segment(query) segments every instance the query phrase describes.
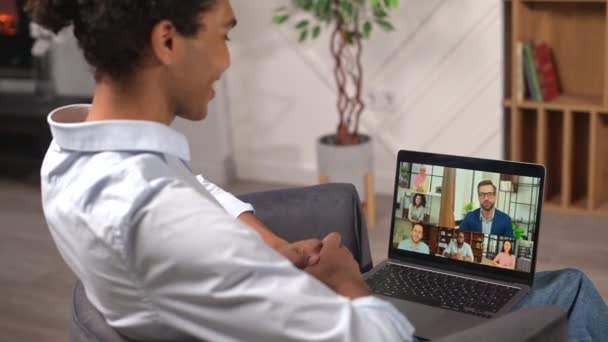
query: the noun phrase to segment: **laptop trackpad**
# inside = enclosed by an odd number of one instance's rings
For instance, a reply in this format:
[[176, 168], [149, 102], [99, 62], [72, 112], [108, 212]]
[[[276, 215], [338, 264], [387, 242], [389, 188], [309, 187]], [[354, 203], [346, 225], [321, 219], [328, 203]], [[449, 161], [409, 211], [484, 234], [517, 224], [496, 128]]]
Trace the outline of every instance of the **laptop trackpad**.
[[394, 304], [407, 318], [412, 323], [415, 328], [415, 335], [427, 339], [434, 339], [458, 332], [485, 322], [489, 319], [441, 308], [386, 297], [382, 296]]

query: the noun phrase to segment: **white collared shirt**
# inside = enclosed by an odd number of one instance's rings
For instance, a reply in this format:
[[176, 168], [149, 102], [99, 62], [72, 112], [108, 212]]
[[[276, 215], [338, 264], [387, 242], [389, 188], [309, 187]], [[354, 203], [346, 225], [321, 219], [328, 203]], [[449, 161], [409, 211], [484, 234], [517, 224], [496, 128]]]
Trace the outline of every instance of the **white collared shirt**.
[[483, 215], [483, 211], [484, 210], [480, 209], [480, 220], [482, 224], [482, 230], [483, 234], [488, 235], [492, 234], [491, 233], [493, 220], [495, 215], [495, 209], [493, 209], [492, 214], [492, 215], [487, 221]]
[[152, 341], [171, 341], [189, 337], [212, 341], [410, 341], [414, 330], [409, 321], [389, 303], [373, 296], [351, 300], [336, 293], [318, 280], [293, 266], [288, 260], [264, 243], [258, 234], [235, 217], [252, 207], [200, 177], [198, 181], [188, 168], [189, 148], [185, 137], [168, 126], [153, 122], [121, 120], [82, 122], [91, 106], [74, 105], [56, 109], [48, 118], [54, 139], [46, 155], [41, 171], [43, 208], [52, 236], [63, 258], [85, 286], [87, 297], [113, 327], [131, 338]]

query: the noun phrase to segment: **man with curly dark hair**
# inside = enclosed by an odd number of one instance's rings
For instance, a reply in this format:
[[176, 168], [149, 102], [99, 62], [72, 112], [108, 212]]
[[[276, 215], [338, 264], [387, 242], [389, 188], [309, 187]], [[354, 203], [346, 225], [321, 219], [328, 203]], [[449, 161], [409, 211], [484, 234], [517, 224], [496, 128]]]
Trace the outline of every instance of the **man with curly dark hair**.
[[[213, 85], [229, 66], [228, 33], [237, 23], [229, 0], [28, 0], [27, 11], [35, 22], [55, 32], [71, 24], [88, 63], [95, 69], [96, 87], [92, 105], [71, 105], [51, 111], [48, 118], [53, 138], [41, 169], [42, 205], [53, 239], [67, 264], [83, 283], [88, 298], [116, 331], [137, 340], [173, 341], [191, 338], [214, 341], [412, 341], [414, 329], [407, 319], [389, 303], [371, 295], [352, 254], [341, 243], [339, 235], [332, 233], [323, 238], [289, 243], [273, 234], [254, 216], [252, 207], [199, 176], [195, 178], [188, 166], [189, 148], [185, 137], [168, 126], [178, 116], [192, 120], [205, 119], [208, 103], [214, 96]], [[587, 278], [576, 270], [546, 275], [543, 288], [533, 293], [523, 305], [554, 303], [569, 309], [571, 336], [589, 340], [608, 336], [605, 305]]]
[[47, 118], [54, 136], [41, 169], [44, 214], [55, 242], [64, 259], [82, 282], [89, 299], [115, 329], [133, 339], [169, 341], [191, 337], [208, 340], [248, 340], [287, 341], [291, 340], [356, 341], [408, 340], [412, 338], [412, 326], [392, 305], [372, 296], [359, 271], [360, 266], [335, 232], [323, 238], [289, 243], [273, 234], [254, 214], [252, 207], [199, 176], [195, 177], [188, 167], [189, 147], [185, 137], [168, 126], [178, 116], [191, 120], [203, 120], [207, 114], [207, 104], [214, 96], [213, 85], [229, 66], [228, 33], [237, 24], [229, 0], [30, 0], [25, 8], [35, 22], [55, 32], [70, 24], [87, 61], [95, 70], [96, 86], [92, 105], [73, 105], [56, 109]]

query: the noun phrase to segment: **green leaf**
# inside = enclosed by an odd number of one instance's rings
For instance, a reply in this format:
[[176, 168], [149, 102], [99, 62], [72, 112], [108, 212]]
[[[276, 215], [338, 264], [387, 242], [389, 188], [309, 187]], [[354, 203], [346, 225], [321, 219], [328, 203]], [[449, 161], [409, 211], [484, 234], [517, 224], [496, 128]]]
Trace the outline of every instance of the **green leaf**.
[[309, 24], [309, 20], [300, 20], [295, 26], [296, 29], [302, 29], [308, 26]]
[[346, 24], [351, 23], [354, 17], [354, 9], [351, 0], [341, 0], [340, 7], [340, 12], [343, 20]]
[[297, 0], [295, 5], [307, 11], [311, 10], [312, 9], [314, 5], [314, 1], [312, 0]]
[[371, 22], [367, 21], [366, 21], [363, 26], [363, 32], [362, 34], [363, 38], [369, 38], [370, 35], [372, 31], [372, 26]]
[[[295, 20], [293, 26], [297, 31], [300, 42], [309, 39], [315, 39], [320, 36], [322, 28], [330, 30], [335, 27], [337, 20], [342, 20], [346, 31], [345, 40], [352, 44], [358, 39], [368, 39], [374, 30], [390, 31], [395, 29], [389, 18], [389, 12], [400, 4], [401, 0], [282, 0], [291, 4], [279, 7], [273, 12], [272, 22], [276, 24], [282, 24], [294, 18], [294, 14], [305, 12], [309, 16]], [[381, 28], [373, 28], [374, 24]]]
[[389, 22], [383, 19], [377, 19], [376, 22], [379, 26], [386, 31], [390, 31], [394, 30], [394, 26]]
[[315, 39], [318, 37], [321, 31], [321, 27], [318, 25], [317, 25], [313, 28], [312, 33], [312, 38]]
[[373, 13], [376, 18], [384, 18], [388, 16], [387, 12], [381, 7], [376, 7], [375, 9], [374, 7]]
[[330, 0], [318, 0], [316, 1], [316, 5], [314, 8], [314, 13], [317, 18], [323, 21], [328, 21], [331, 17], [331, 4]]
[[278, 24], [283, 24], [289, 17], [289, 15], [284, 14], [282, 15], [274, 15], [272, 19], [273, 23]]

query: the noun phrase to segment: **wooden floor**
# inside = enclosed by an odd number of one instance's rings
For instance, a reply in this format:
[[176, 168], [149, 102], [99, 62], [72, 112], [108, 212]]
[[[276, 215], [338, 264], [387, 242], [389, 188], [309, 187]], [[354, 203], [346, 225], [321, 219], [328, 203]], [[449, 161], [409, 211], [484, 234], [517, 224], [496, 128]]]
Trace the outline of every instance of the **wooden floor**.
[[[0, 179], [0, 342], [31, 341], [52, 342], [69, 340], [68, 327], [70, 298], [74, 277], [62, 261], [53, 244], [44, 221], [40, 203], [40, 197], [37, 185]], [[539, 264], [539, 270], [573, 267], [584, 270], [598, 287], [604, 298], [608, 298], [608, 270], [605, 265], [608, 248], [608, 219], [560, 215], [548, 213], [543, 217]], [[378, 195], [376, 227], [370, 227], [370, 237], [374, 261], [379, 261], [386, 257], [388, 231], [390, 222], [389, 212], [392, 198]], [[241, 182], [226, 188], [234, 193], [240, 193], [280, 188], [285, 186]]]

